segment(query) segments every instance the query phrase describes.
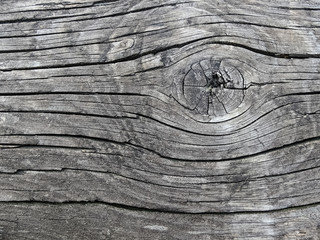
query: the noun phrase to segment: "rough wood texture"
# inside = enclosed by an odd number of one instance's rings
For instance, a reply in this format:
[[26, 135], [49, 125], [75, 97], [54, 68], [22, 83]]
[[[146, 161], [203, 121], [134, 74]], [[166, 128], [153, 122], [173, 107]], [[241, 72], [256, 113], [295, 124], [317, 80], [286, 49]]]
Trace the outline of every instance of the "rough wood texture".
[[320, 239], [320, 233], [320, 51], [320, 1], [220, 0], [162, 0], [153, 1], [123, 0], [66, 0], [2, 0], [0, 9], [0, 239], [269, 239]]

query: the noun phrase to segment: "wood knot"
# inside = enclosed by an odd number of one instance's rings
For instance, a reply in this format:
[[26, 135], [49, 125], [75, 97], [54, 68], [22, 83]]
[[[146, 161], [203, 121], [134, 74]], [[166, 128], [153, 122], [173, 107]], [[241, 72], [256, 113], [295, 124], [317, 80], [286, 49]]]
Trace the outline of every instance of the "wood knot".
[[245, 94], [245, 86], [243, 76], [239, 70], [226, 60], [219, 61], [211, 59], [205, 59], [194, 63], [179, 72], [179, 73], [175, 78], [174, 90], [177, 94], [178, 101], [185, 107], [196, 112], [198, 114], [214, 116], [223, 116], [238, 108], [243, 101]]

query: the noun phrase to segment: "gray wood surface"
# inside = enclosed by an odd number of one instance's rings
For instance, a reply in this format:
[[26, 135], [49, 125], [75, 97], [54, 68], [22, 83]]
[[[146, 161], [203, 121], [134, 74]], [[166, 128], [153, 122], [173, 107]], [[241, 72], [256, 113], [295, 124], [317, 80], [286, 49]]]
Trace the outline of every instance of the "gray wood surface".
[[320, 239], [320, 20], [320, 1], [238, 0], [158, 0], [154, 1], [94, 0], [2, 0], [0, 7], [0, 239], [197, 239], [201, 240], [232, 239]]

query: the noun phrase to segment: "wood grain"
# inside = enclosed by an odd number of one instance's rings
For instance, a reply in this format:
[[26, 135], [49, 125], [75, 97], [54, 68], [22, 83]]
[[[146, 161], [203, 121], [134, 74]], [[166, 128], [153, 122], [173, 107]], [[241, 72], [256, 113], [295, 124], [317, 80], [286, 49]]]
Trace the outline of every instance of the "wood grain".
[[97, 203], [76, 203], [54, 204], [34, 202], [28, 203], [1, 203], [0, 224], [4, 224], [3, 233], [4, 239], [124, 239], [179, 239], [183, 240], [187, 239], [269, 239], [317, 239], [320, 227], [318, 223], [320, 208], [316, 206], [273, 213], [224, 214], [187, 214], [137, 210]]
[[141, 1], [131, 0], [81, 1], [3, 0], [0, 7], [0, 215], [0, 239], [291, 239], [319, 239], [320, 168], [320, 46], [319, 1], [275, 1], [257, 0], [241, 2], [233, 0], [204, 0], [186, 1], [174, 0]]

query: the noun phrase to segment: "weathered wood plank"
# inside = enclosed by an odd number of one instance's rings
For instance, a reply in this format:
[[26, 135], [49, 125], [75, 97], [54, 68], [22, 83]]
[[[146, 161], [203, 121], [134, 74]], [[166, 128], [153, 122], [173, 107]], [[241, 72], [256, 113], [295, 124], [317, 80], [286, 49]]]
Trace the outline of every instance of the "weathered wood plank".
[[[227, 182], [211, 180], [203, 177], [185, 177], [164, 175], [158, 180], [142, 177], [142, 179], [131, 178], [103, 171], [73, 170], [44, 171], [34, 170], [20, 171], [16, 174], [2, 174], [0, 184], [5, 187], [0, 189], [3, 194], [0, 198], [1, 201], [31, 201], [29, 200], [56, 202], [64, 202], [73, 199], [80, 201], [99, 201], [123, 204], [124, 205], [142, 207], [165, 211], [196, 212], [262, 211], [287, 208], [288, 207], [308, 205], [314, 203], [318, 203], [319, 195], [319, 179], [314, 179], [319, 171], [317, 167], [297, 173], [251, 179], [241, 176], [229, 177]], [[158, 201], [154, 200], [155, 195]]]
[[0, 239], [242, 239], [319, 239], [319, 223], [320, 105], [320, 84], [319, 1], [209, 1], [205, 0], [185, 1], [176, 0], [142, 1], [131, 0], [79, 1], [6, 0], [1, 2], [0, 17]]
[[318, 239], [319, 227], [319, 207], [313, 207], [270, 213], [232, 214], [221, 215], [203, 214], [184, 214], [146, 211], [139, 209], [125, 209], [108, 205], [96, 203], [88, 204], [84, 203], [62, 204], [30, 203], [13, 204], [3, 203], [0, 207], [0, 223], [4, 239], [123, 239], [179, 239], [183, 240], [192, 239], [261, 239], [265, 240], [282, 239]]

